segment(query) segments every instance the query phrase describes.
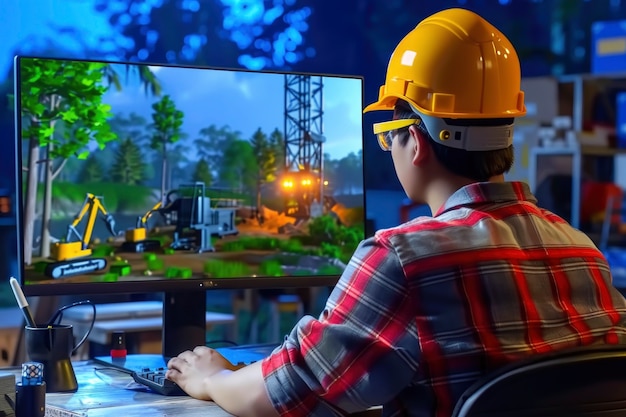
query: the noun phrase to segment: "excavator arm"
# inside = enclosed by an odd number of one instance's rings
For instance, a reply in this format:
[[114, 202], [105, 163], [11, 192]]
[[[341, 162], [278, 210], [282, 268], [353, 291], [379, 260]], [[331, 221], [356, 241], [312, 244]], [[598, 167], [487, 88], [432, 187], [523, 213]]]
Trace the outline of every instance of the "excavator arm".
[[148, 220], [162, 205], [162, 201], [159, 201], [148, 211], [142, 216], [138, 217], [136, 227], [139, 228], [145, 228]]
[[[101, 212], [104, 220], [109, 231], [114, 237], [117, 234], [115, 230], [115, 221], [112, 215], [108, 213], [101, 200], [102, 198], [88, 192], [82, 207], [79, 212], [74, 218], [73, 222], [68, 226], [68, 230], [66, 238], [66, 242], [71, 242], [73, 236], [82, 242], [83, 249], [89, 245], [98, 213]], [[77, 227], [82, 221], [87, 214], [88, 216], [84, 231], [82, 234], [77, 230]]]
[[125, 232], [125, 240], [120, 249], [126, 252], [142, 252], [155, 249], [160, 248], [162, 242], [158, 239], [154, 239], [148, 238], [148, 234], [147, 223], [149, 218], [156, 212], [160, 212], [162, 204], [160, 200], [149, 210], [143, 215], [137, 217], [136, 226], [135, 228], [127, 229]]
[[[65, 242], [56, 242], [52, 244], [50, 257], [53, 261], [46, 266], [44, 273], [53, 278], [61, 278], [72, 275], [94, 272], [106, 268], [106, 258], [91, 258], [92, 251], [89, 246], [98, 214], [100, 212], [110, 233], [115, 236], [115, 222], [112, 215], [108, 213], [102, 202], [101, 197], [88, 193], [82, 206], [69, 226]], [[78, 225], [86, 218], [86, 224], [82, 234], [77, 229]]]

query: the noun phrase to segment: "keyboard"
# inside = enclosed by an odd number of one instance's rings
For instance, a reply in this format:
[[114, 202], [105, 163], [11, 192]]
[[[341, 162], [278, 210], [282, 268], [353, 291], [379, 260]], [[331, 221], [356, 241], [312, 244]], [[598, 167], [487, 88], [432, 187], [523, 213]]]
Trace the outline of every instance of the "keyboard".
[[133, 371], [131, 375], [134, 381], [149, 388], [152, 391], [158, 394], [166, 396], [176, 396], [187, 395], [177, 384], [172, 381], [165, 378], [166, 368], [147, 369], [147, 368], [140, 371]]
[[[167, 369], [167, 359], [160, 355], [142, 354], [131, 354], [124, 358], [98, 357], [94, 358], [95, 362], [122, 370], [130, 374], [136, 383], [143, 385], [151, 389], [155, 393], [167, 396], [186, 395], [184, 391], [172, 381], [165, 379], [165, 373]], [[274, 343], [262, 344], [221, 347], [215, 349], [234, 365], [248, 365], [269, 356], [272, 351], [278, 346]]]

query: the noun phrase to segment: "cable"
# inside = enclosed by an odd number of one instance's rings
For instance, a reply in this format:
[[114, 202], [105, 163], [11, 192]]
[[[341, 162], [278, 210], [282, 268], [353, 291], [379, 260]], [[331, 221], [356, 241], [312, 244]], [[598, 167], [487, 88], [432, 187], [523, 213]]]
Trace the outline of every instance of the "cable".
[[94, 327], [96, 318], [96, 305], [89, 300], [84, 300], [72, 303], [59, 308], [48, 322], [47, 327], [52, 327], [52, 326], [61, 324], [63, 317], [63, 311], [79, 306], [88, 304], [92, 307], [93, 313], [91, 321], [89, 327], [87, 331], [80, 341], [76, 344], [72, 353], [73, 354], [87, 339]]

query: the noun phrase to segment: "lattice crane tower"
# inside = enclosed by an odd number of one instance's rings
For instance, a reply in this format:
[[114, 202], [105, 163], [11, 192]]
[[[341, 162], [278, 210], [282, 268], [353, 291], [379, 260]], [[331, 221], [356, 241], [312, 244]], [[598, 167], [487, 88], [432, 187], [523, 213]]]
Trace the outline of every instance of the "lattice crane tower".
[[311, 205], [315, 203], [322, 204], [324, 200], [323, 155], [323, 144], [325, 140], [323, 126], [323, 81], [321, 76], [301, 74], [285, 74], [285, 123], [284, 129], [285, 137], [285, 178], [289, 178], [291, 185], [290, 199], [287, 204], [287, 213], [297, 218], [308, 218], [311, 214]]

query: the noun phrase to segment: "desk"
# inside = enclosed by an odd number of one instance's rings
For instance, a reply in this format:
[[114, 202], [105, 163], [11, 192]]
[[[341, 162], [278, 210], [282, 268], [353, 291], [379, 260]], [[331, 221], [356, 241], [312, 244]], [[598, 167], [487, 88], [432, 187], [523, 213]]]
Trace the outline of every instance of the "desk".
[[[101, 367], [92, 361], [78, 361], [73, 364], [79, 387], [78, 391], [74, 393], [50, 393], [46, 395], [46, 417], [110, 417], [114, 416], [135, 417], [158, 416], [199, 417], [217, 417], [232, 416], [214, 403], [209, 401], [203, 401], [184, 396], [172, 397], [167, 397], [145, 391], [142, 387], [135, 383], [129, 375], [113, 369]], [[373, 407], [372, 409], [359, 413], [351, 414], [352, 417], [367, 417], [380, 416], [380, 407]], [[0, 370], [14, 372], [17, 378], [22, 369], [13, 368]]]
[[[106, 369], [90, 361], [79, 361], [73, 363], [79, 387], [78, 391], [74, 393], [50, 393], [46, 395], [46, 417], [110, 417], [114, 416], [135, 417], [157, 416], [206, 417], [222, 417], [231, 415], [212, 402], [197, 400], [187, 396], [167, 397], [145, 391], [127, 374], [113, 369]], [[12, 368], [16, 375], [22, 370]]]
[[[111, 341], [111, 334], [116, 331], [125, 331], [126, 333], [157, 332], [160, 340], [162, 327], [162, 317], [138, 317], [136, 318], [108, 320], [102, 321], [96, 320], [88, 339], [89, 341], [105, 345], [110, 345]], [[211, 312], [206, 312], [206, 319], [207, 329], [212, 326], [221, 324], [230, 325], [234, 324], [234, 316], [230, 314]], [[64, 320], [64, 323], [74, 325], [74, 336], [79, 337], [88, 330], [89, 324], [82, 321]], [[141, 352], [145, 354], [150, 352]]]

